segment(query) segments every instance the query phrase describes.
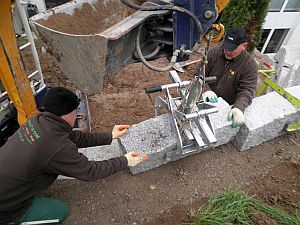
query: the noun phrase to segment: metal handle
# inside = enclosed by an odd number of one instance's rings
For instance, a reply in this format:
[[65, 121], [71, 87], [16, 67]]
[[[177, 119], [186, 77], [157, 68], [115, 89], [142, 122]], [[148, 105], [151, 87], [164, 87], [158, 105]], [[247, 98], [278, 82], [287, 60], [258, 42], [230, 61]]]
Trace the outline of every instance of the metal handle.
[[[181, 81], [183, 82], [178, 82], [170, 84], [158, 86], [145, 88], [145, 92], [148, 94], [157, 92], [161, 92], [161, 91], [166, 89], [167, 88], [178, 88], [187, 86], [192, 81]], [[216, 81], [216, 76], [211, 76], [209, 77], [205, 77], [205, 82], [208, 83], [212, 83]]]
[[162, 87], [161, 86], [157, 86], [155, 87], [151, 87], [145, 88], [145, 92], [148, 94], [157, 92], [161, 92], [162, 91]]
[[205, 82], [208, 83], [212, 83], [216, 81], [216, 76], [211, 76], [209, 77], [205, 77]]

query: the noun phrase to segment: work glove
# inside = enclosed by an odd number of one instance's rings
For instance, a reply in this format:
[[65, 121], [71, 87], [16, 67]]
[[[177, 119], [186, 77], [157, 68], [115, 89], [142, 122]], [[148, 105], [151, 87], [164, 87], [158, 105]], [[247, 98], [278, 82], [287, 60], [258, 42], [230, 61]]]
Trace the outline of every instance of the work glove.
[[206, 101], [214, 103], [218, 101], [218, 98], [216, 94], [214, 93], [216, 92], [211, 91], [207, 91], [203, 94], [203, 98], [205, 102]]
[[228, 116], [228, 121], [231, 121], [232, 119], [232, 127], [235, 128], [243, 124], [245, 119], [243, 112], [240, 109], [236, 108], [232, 108], [229, 113]]
[[113, 139], [117, 139], [124, 135], [128, 130], [131, 126], [129, 125], [115, 125], [112, 131], [112, 137]]
[[133, 167], [140, 163], [140, 162], [144, 161], [148, 159], [148, 156], [146, 154], [142, 156], [141, 155], [140, 157], [138, 152], [130, 152], [126, 154], [125, 155], [126, 159], [127, 158], [128, 163], [128, 167]]

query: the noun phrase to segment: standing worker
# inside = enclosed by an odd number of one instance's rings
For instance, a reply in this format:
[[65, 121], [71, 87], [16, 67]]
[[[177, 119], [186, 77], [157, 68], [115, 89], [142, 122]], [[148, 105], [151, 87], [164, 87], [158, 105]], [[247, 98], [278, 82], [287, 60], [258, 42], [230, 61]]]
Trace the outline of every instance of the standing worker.
[[216, 76], [216, 82], [210, 85], [211, 90], [204, 93], [203, 96], [206, 101], [215, 102], [218, 100], [218, 96], [222, 97], [225, 101], [233, 106], [228, 115], [228, 120], [233, 120], [232, 127], [236, 127], [244, 123], [244, 111], [252, 102], [252, 100], [255, 95], [258, 76], [257, 72], [258, 68], [257, 64], [254, 59], [246, 50], [248, 46], [248, 41], [247, 43], [248, 36], [245, 30], [241, 28], [233, 28], [228, 30], [220, 47], [215, 47], [209, 50], [208, 55], [208, 64], [206, 72], [206, 76]]
[[61, 222], [68, 216], [68, 208], [67, 204], [61, 201], [39, 196], [40, 193], [48, 188], [56, 179], [58, 175], [62, 175], [71, 177], [86, 181], [94, 181], [106, 177], [126, 168], [134, 166], [143, 161], [144, 157], [138, 156], [136, 152], [131, 152], [123, 156], [103, 161], [89, 161], [87, 157], [77, 151], [79, 148], [111, 144], [112, 140], [120, 137], [124, 135], [130, 127], [130, 125], [115, 125], [111, 133], [87, 133], [71, 130], [74, 126], [77, 114], [77, 109], [80, 101], [74, 93], [62, 87], [56, 87], [50, 89], [47, 93], [44, 100], [44, 111], [37, 114], [31, 118], [15, 132], [15, 133], [0, 150], [0, 224], [17, 224], [21, 222], [57, 219]]

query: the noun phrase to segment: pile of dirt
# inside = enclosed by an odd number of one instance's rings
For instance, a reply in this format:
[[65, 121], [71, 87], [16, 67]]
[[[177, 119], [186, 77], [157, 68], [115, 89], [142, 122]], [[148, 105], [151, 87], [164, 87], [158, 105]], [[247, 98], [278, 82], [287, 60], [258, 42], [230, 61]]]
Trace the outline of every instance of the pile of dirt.
[[[111, 129], [114, 124], [136, 124], [141, 122], [154, 116], [154, 102], [156, 97], [163, 94], [153, 94], [147, 95], [144, 90], [147, 87], [157, 86], [165, 84], [172, 83], [168, 73], [158, 73], [150, 70], [141, 63], [136, 63], [124, 67], [119, 74], [113, 77], [105, 77], [104, 88], [99, 94], [93, 95], [89, 97], [91, 114], [98, 116], [93, 116], [92, 121], [92, 127], [97, 130], [102, 129], [107, 130]], [[183, 73], [181, 79], [184, 80], [190, 80], [194, 73], [192, 69], [189, 73]], [[161, 66], [168, 63], [167, 60], [160, 60], [153, 63]]]
[[[57, 13], [51, 16], [46, 20], [42, 19], [37, 22], [42, 25], [50, 28], [54, 30], [70, 34], [79, 34], [83, 35], [98, 34], [132, 14], [134, 11], [126, 6], [119, 0], [109, 0], [105, 1], [97, 1], [91, 5], [87, 3], [84, 3], [81, 8], [75, 8], [73, 15], [65, 13]], [[70, 2], [65, 5], [71, 4]]]
[[296, 214], [300, 212], [300, 204], [300, 163], [299, 158], [297, 161], [293, 160], [299, 157], [294, 157], [278, 166], [263, 179], [256, 183], [256, 184], [249, 188], [250, 193], [255, 196], [259, 199], [269, 204], [270, 205], [275, 206], [281, 209], [291, 213]]

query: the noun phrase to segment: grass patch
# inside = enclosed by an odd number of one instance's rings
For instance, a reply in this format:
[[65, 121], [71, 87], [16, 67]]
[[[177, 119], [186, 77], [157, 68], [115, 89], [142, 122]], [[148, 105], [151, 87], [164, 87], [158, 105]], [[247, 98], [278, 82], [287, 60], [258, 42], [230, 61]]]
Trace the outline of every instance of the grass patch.
[[251, 216], [259, 213], [263, 213], [269, 218], [277, 222], [278, 225], [300, 225], [300, 219], [299, 215], [292, 215], [284, 211], [277, 209], [259, 201], [254, 198], [249, 196], [244, 192], [238, 190], [234, 188], [230, 187], [227, 191], [217, 196], [212, 198], [204, 205], [199, 209], [192, 223], [184, 223], [187, 225], [255, 225], [255, 223], [251, 220]]

